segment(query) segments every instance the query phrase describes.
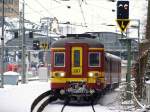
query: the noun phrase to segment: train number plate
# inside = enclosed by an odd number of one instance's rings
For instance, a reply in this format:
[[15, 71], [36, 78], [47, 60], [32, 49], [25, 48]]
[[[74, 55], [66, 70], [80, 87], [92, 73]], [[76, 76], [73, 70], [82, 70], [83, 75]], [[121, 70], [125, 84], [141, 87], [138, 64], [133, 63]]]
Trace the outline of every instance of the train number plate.
[[80, 68], [74, 68], [76, 67], [72, 68], [72, 74], [80, 74], [78, 75], [82, 74], [82, 69]]

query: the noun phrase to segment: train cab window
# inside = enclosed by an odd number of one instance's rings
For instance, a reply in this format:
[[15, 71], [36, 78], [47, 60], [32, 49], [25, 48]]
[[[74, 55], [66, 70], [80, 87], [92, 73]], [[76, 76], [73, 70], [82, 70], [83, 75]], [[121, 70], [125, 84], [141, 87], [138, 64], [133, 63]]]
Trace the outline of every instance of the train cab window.
[[64, 57], [65, 53], [63, 52], [55, 52], [54, 55], [54, 66], [59, 67], [64, 67], [65, 65], [65, 55]]
[[80, 67], [80, 50], [74, 50], [74, 67]]
[[92, 67], [99, 67], [100, 65], [100, 53], [96, 52], [90, 52], [89, 55], [89, 66]]

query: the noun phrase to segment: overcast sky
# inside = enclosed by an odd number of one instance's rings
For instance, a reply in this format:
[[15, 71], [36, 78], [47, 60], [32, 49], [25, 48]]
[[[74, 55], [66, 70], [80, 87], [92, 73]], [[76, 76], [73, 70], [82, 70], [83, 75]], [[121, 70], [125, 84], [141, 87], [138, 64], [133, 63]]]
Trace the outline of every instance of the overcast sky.
[[[30, 20], [34, 22], [39, 22], [41, 17], [57, 17], [58, 21], [61, 22], [65, 22], [69, 21], [74, 24], [78, 24], [87, 25], [89, 31], [102, 31], [107, 29], [111, 31], [113, 31], [120, 30], [116, 27], [109, 27], [106, 25], [116, 25], [116, 9], [116, 2], [107, 2], [110, 0], [79, 0], [72, 0], [68, 1], [56, 0], [25, 0], [25, 18]], [[141, 23], [142, 30], [145, 24], [147, 12], [147, 0], [129, 0], [130, 2], [130, 19], [140, 19]], [[22, 6], [21, 4], [23, 2], [20, 0], [20, 10]], [[115, 10], [115, 11], [113, 11], [111, 10]], [[133, 23], [132, 21], [131, 25]], [[83, 1], [82, 3], [80, 2]]]

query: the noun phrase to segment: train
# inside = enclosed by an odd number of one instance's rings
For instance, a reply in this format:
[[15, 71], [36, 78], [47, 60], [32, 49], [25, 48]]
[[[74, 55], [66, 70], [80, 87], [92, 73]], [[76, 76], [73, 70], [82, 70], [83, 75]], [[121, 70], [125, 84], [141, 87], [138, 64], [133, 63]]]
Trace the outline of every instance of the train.
[[94, 100], [96, 99], [103, 94], [108, 90], [110, 90], [118, 86], [120, 82], [121, 78], [121, 61], [120, 57], [111, 54], [106, 52], [103, 44], [96, 40], [95, 37], [90, 34], [69, 34], [66, 36], [64, 36], [60, 39], [52, 43], [51, 48], [51, 82], [50, 80], [51, 89], [54, 93], [58, 97], [61, 99], [69, 98], [70, 99], [80, 101], [82, 100], [87, 101]]

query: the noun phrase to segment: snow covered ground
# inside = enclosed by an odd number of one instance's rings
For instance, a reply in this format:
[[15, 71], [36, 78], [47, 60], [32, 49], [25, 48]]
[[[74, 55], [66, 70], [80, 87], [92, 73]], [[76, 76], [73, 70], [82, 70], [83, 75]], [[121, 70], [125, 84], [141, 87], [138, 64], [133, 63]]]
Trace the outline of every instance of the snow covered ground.
[[34, 99], [42, 93], [48, 90], [49, 90], [50, 86], [49, 88], [49, 83], [45, 82], [30, 82], [27, 84], [19, 84], [18, 86], [10, 85], [5, 85], [3, 89], [2, 87], [0, 90], [0, 112], [30, 112], [30, 107]]
[[[31, 81], [26, 84], [12, 85], [5, 85], [4, 88], [0, 88], [0, 112], [30, 112], [30, 108], [32, 103], [37, 96], [46, 91], [49, 90], [50, 87], [48, 82]], [[122, 108], [121, 109], [119, 97], [120, 97], [119, 92], [115, 91], [114, 92], [110, 92], [108, 93], [102, 98], [100, 100], [94, 107], [96, 112], [125, 112]], [[67, 106], [66, 108], [65, 106], [64, 112], [83, 112], [84, 109], [87, 112], [92, 112], [92, 107], [90, 106]], [[54, 102], [46, 107], [43, 112], [60, 112], [63, 105], [62, 103], [58, 102]]]

